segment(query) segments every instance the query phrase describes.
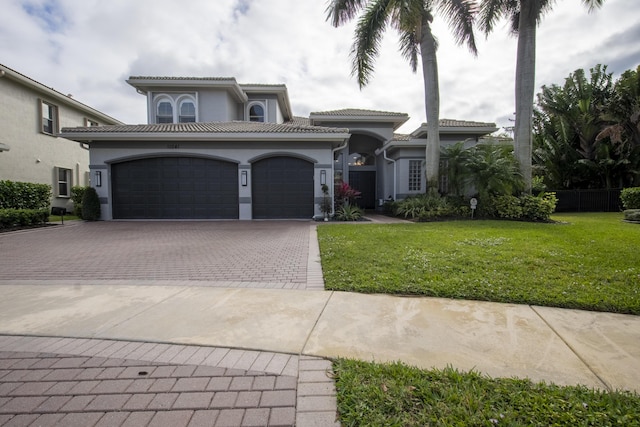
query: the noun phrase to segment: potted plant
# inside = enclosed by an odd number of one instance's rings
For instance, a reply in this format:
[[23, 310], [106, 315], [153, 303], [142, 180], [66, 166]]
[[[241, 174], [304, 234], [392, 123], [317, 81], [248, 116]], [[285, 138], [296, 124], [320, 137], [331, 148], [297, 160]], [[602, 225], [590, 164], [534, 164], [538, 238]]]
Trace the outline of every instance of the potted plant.
[[322, 202], [320, 204], [320, 209], [323, 214], [324, 218], [324, 222], [329, 220], [329, 215], [332, 211], [333, 205], [329, 196], [328, 188], [329, 187], [325, 184], [322, 185], [323, 198]]

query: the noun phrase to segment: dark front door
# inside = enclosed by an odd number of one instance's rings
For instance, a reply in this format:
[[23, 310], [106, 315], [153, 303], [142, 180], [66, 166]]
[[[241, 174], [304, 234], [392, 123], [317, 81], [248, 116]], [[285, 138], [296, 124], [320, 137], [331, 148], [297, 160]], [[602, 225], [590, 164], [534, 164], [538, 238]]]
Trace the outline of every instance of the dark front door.
[[252, 164], [252, 199], [253, 219], [312, 218], [314, 213], [314, 200], [313, 179], [314, 167], [313, 163], [298, 158], [281, 156], [263, 159]]
[[239, 210], [238, 205], [238, 164], [214, 159], [189, 157], [155, 157], [118, 163], [112, 166], [111, 177], [114, 219], [237, 219]]
[[376, 205], [376, 171], [355, 171], [349, 171], [349, 183], [350, 187], [361, 192], [361, 197], [354, 202], [363, 209], [375, 209]]

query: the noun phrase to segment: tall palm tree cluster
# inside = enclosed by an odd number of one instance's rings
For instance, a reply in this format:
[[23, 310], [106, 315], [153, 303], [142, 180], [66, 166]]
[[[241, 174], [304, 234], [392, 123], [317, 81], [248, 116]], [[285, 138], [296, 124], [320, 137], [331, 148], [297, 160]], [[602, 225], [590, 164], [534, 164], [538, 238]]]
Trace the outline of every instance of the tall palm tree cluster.
[[[350, 21], [359, 15], [352, 48], [352, 71], [361, 87], [367, 84], [374, 70], [374, 62], [379, 53], [380, 43], [386, 29], [392, 26], [399, 34], [401, 51], [415, 73], [420, 58], [425, 89], [425, 108], [427, 123], [426, 164], [426, 176], [429, 186], [437, 188], [440, 146], [438, 122], [439, 118], [439, 92], [437, 59], [436, 54], [437, 44], [431, 25], [436, 15], [442, 15], [449, 25], [458, 44], [466, 43], [473, 54], [477, 54], [474, 32], [476, 21], [483, 32], [490, 33], [502, 18], [510, 19], [512, 32], [518, 37], [515, 84], [515, 102], [516, 110], [514, 154], [519, 163], [525, 182], [525, 190], [531, 190], [532, 126], [535, 73], [535, 51], [536, 27], [546, 12], [551, 10], [554, 0], [330, 0], [327, 9], [327, 19], [336, 27]], [[591, 10], [602, 5], [605, 0], [581, 0]]]
[[534, 114], [534, 142], [533, 161], [534, 173], [542, 177], [547, 187], [557, 189], [596, 188], [617, 188], [640, 185], [640, 66], [635, 70], [627, 70], [613, 83], [612, 74], [606, 72], [606, 66], [598, 65], [586, 73], [582, 68], [570, 74], [563, 85], [543, 86], [542, 92], [537, 95], [537, 104]]

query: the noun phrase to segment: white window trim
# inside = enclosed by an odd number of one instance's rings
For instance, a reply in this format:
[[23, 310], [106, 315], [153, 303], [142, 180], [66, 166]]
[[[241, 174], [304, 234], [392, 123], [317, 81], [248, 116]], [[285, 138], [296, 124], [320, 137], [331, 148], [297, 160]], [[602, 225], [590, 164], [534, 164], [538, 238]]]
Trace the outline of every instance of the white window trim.
[[160, 94], [154, 99], [153, 104], [153, 114], [154, 118], [153, 123], [158, 125], [158, 110], [159, 104], [163, 102], [167, 102], [171, 105], [172, 109], [172, 123], [176, 123], [176, 108], [174, 99], [170, 96], [166, 94]]
[[[60, 167], [54, 167], [55, 179], [55, 193], [56, 197], [65, 198], [71, 198], [71, 189], [73, 185], [73, 172], [71, 169]], [[66, 182], [67, 186], [67, 194], [60, 194], [60, 183]], [[66, 181], [61, 181], [59, 177], [61, 171], [65, 171], [66, 177]]]
[[251, 121], [250, 111], [252, 106], [258, 105], [259, 106], [263, 109], [264, 114], [263, 123], [267, 123], [268, 122], [268, 118], [267, 101], [265, 100], [252, 100], [247, 104], [246, 111], [246, 121]]
[[[408, 159], [407, 176], [407, 188], [408, 192], [420, 192], [424, 191], [424, 160], [420, 159]], [[412, 167], [411, 169], [412, 162], [418, 162], [420, 166], [419, 175], [419, 189], [411, 188], [412, 175]]]
[[[40, 117], [39, 128], [41, 133], [48, 135], [55, 135], [59, 130], [59, 110], [57, 105], [43, 99], [39, 99], [39, 105]], [[45, 130], [45, 127], [43, 122], [44, 118], [44, 106], [46, 105], [51, 107], [52, 115], [53, 117], [50, 119], [52, 123], [52, 131], [50, 132]]]
[[175, 104], [177, 108], [174, 109], [174, 123], [180, 123], [180, 110], [183, 102], [188, 101], [193, 103], [195, 111], [195, 122], [199, 122], [198, 109], [198, 105], [195, 96], [189, 94], [185, 94], [178, 97]]

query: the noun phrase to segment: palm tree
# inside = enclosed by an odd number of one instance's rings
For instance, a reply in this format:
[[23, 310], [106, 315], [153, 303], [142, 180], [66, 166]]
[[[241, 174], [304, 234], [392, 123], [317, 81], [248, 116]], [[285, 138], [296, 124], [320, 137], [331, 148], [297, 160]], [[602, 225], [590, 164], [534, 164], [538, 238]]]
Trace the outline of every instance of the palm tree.
[[[533, 102], [535, 86], [535, 72], [536, 28], [545, 13], [551, 9], [555, 0], [482, 0], [480, 12], [480, 28], [487, 34], [491, 32], [498, 21], [503, 17], [510, 19], [512, 33], [517, 35], [518, 39], [515, 84], [515, 101], [516, 113], [514, 133], [515, 147], [515, 154], [520, 166], [525, 182], [525, 190], [530, 192], [531, 186], [532, 129], [533, 111]], [[605, 0], [582, 0], [590, 12], [603, 4]]]
[[395, 27], [400, 36], [400, 49], [402, 54], [409, 62], [414, 73], [418, 68], [418, 53], [422, 64], [425, 92], [425, 105], [427, 124], [426, 163], [426, 175], [428, 186], [437, 188], [440, 149], [439, 126], [439, 94], [438, 71], [436, 53], [437, 43], [431, 29], [434, 10], [443, 14], [453, 31], [455, 39], [458, 44], [466, 43], [472, 53], [477, 54], [473, 29], [474, 18], [476, 9], [474, 0], [330, 0], [327, 10], [327, 19], [336, 27], [344, 24], [363, 12], [357, 23], [352, 50], [352, 74], [357, 76], [360, 88], [364, 87], [369, 81], [373, 73], [375, 60], [379, 53], [380, 42], [387, 26]]

